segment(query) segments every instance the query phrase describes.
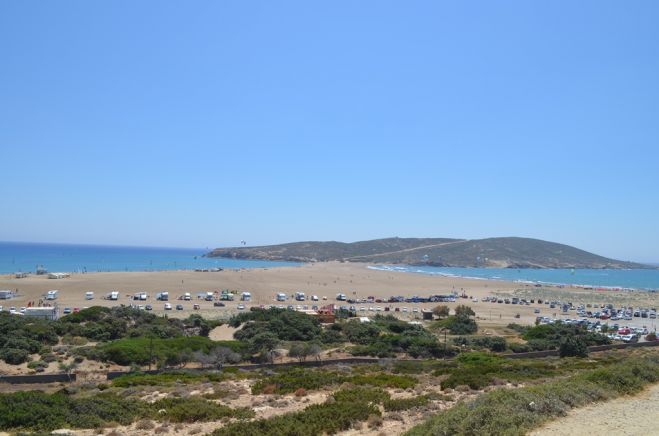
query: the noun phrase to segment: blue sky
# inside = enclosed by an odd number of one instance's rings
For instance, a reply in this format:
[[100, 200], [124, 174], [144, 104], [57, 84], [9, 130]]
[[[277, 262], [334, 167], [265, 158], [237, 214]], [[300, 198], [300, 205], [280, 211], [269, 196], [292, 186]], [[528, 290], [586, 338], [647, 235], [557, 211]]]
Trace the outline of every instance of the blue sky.
[[334, 1], [328, 2], [3, 1], [0, 5], [0, 145], [2, 161], [0, 240], [200, 247], [309, 240], [357, 240], [398, 235], [455, 237], [526, 236], [562, 242], [616, 258], [659, 262], [658, 202], [659, 172], [659, 3], [653, 1], [459, 2]]

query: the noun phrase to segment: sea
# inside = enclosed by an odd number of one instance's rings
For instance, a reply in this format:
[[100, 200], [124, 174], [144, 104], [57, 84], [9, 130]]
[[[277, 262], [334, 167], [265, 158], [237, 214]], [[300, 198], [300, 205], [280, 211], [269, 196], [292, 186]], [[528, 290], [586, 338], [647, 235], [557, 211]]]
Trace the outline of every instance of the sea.
[[659, 291], [659, 269], [518, 269], [496, 268], [469, 268], [391, 265], [375, 265], [367, 268], [378, 270], [423, 274], [440, 276], [509, 281], [535, 284], [576, 286], [600, 289], [630, 289], [652, 291]]
[[20, 272], [35, 272], [40, 267], [50, 272], [97, 272], [187, 270], [213, 268], [233, 269], [252, 268], [268, 268], [286, 266], [299, 266], [299, 263], [270, 261], [209, 258], [204, 256], [210, 249], [136, 247], [88, 245], [7, 242], [0, 242], [0, 274]]

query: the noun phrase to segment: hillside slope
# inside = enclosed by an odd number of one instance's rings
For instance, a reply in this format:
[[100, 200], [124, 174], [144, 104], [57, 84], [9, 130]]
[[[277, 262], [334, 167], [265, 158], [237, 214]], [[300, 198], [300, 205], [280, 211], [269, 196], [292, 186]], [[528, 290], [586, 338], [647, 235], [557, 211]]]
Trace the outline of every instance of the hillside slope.
[[443, 238], [390, 238], [350, 243], [309, 241], [267, 246], [218, 248], [209, 253], [208, 257], [214, 257], [312, 262], [319, 261], [341, 261], [465, 267], [541, 268], [651, 268], [646, 265], [610, 259], [566, 245], [529, 238], [506, 237], [474, 240]]

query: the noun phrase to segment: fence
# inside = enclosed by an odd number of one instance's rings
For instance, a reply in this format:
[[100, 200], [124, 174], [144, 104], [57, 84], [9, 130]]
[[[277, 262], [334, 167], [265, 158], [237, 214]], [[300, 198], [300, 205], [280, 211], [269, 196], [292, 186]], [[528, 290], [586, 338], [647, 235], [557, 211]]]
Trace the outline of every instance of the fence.
[[76, 381], [76, 374], [74, 373], [69, 374], [63, 373], [59, 373], [57, 374], [44, 374], [24, 375], [4, 376], [0, 376], [0, 383], [19, 384], [45, 383], [64, 382], [71, 382]]
[[[615, 349], [637, 348], [642, 347], [650, 347], [659, 346], [659, 341], [654, 341], [650, 342], [642, 342], [623, 344], [616, 344], [587, 347], [589, 352], [597, 352]], [[501, 356], [504, 357], [513, 359], [530, 358], [539, 358], [559, 355], [559, 350], [546, 350], [544, 351], [529, 352], [523, 353], [508, 354]]]

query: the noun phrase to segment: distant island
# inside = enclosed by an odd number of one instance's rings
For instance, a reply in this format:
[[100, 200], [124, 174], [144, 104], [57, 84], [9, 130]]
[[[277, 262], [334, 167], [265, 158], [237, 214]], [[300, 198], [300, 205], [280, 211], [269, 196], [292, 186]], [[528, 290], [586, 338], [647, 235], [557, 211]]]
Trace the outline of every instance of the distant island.
[[320, 262], [331, 261], [421, 265], [447, 267], [534, 268], [549, 268], [626, 269], [637, 268], [646, 269], [655, 267], [648, 265], [611, 259], [566, 245], [535, 239], [515, 237], [505, 237], [469, 240], [445, 238], [402, 238], [395, 237], [349, 243], [330, 241], [308, 241], [265, 246], [217, 248], [206, 255], [210, 257], [307, 262]]

